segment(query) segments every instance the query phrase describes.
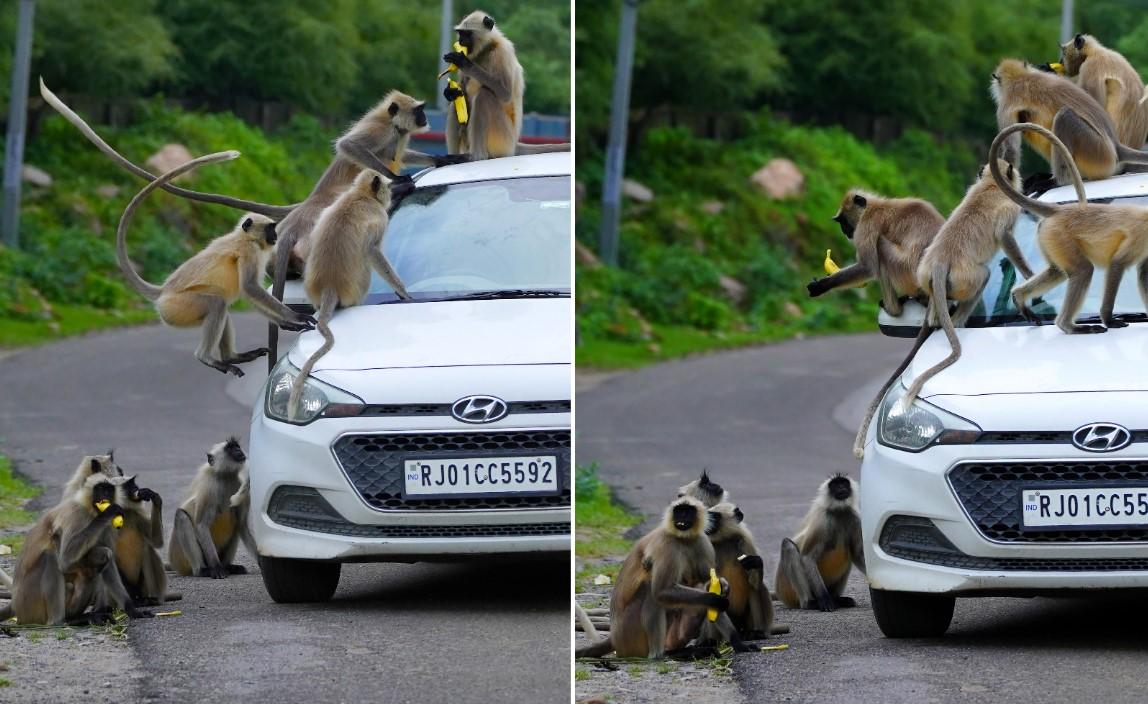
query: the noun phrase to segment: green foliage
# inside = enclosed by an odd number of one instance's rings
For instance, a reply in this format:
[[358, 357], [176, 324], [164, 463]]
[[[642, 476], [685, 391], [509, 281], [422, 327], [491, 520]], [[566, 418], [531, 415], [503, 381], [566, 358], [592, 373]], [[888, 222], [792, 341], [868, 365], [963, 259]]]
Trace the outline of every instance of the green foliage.
[[575, 479], [575, 523], [577, 531], [575, 545], [576, 554], [581, 559], [591, 559], [624, 553], [630, 544], [622, 535], [626, 530], [639, 522], [640, 518], [613, 500], [609, 487], [598, 476], [597, 463], [577, 467]]

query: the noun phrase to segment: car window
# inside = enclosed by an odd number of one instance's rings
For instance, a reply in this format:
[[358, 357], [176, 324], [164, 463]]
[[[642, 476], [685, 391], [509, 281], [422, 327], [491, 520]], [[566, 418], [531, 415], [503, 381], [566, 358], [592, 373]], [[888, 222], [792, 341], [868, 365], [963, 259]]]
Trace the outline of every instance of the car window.
[[[405, 199], [392, 215], [383, 243], [385, 254], [414, 299], [439, 299], [453, 295], [516, 290], [569, 293], [571, 287], [570, 180], [564, 176], [495, 180], [420, 188]], [[377, 274], [373, 274], [368, 304], [397, 300], [393, 291]]]
[[[978, 327], [1026, 323], [1018, 314], [1012, 300], [1011, 288], [1022, 280], [1002, 252], [998, 251], [989, 264], [990, 278], [980, 302], [967, 323], [967, 327]], [[1013, 231], [1017, 242], [1034, 274], [1044, 270], [1046, 263], [1040, 251], [1036, 237], [1038, 219], [1023, 211]], [[1129, 268], [1125, 273], [1117, 297], [1114, 309], [1116, 313], [1144, 313], [1145, 305], [1139, 296], [1135, 268]], [[1067, 291], [1063, 282], [1030, 303], [1034, 313], [1046, 320], [1054, 320]], [[1105, 275], [1104, 270], [1098, 269], [1094, 274], [1079, 317], [1099, 315]], [[1091, 202], [1148, 205], [1148, 197], [1137, 196]]]

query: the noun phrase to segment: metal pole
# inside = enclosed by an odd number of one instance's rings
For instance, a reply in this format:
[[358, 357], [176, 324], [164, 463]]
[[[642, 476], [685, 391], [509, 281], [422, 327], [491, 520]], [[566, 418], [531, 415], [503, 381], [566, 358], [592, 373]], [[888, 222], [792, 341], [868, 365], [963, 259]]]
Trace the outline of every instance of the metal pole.
[[[440, 36], [439, 57], [451, 51], [453, 44], [453, 0], [442, 0], [442, 12], [440, 20]], [[447, 109], [447, 102], [438, 86], [435, 87], [438, 93], [436, 102], [438, 109], [445, 112]]]
[[1063, 0], [1062, 9], [1060, 39], [1061, 44], [1067, 43], [1074, 35], [1073, 28], [1073, 0]]
[[609, 139], [606, 157], [605, 176], [602, 200], [602, 218], [600, 236], [600, 257], [607, 265], [617, 266], [622, 179], [624, 172], [630, 97], [631, 78], [638, 4], [641, 0], [623, 0], [621, 14], [612, 100]]
[[2, 217], [0, 227], [4, 242], [8, 247], [15, 248], [19, 246], [19, 208], [27, 109], [27, 102], [35, 0], [20, 0], [10, 100], [5, 156]]

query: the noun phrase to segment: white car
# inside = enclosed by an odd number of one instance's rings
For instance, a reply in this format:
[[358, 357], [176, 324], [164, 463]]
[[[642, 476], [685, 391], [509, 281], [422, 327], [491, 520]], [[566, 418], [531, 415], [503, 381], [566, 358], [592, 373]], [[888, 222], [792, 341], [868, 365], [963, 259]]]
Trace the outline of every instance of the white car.
[[[565, 153], [502, 158], [424, 171], [416, 177], [417, 188], [392, 214], [383, 249], [413, 298], [404, 302], [376, 275], [364, 304], [337, 312], [331, 324], [336, 343], [307, 379], [299, 422], [287, 421], [286, 402], [297, 370], [322, 341], [317, 331], [305, 333], [273, 369], [253, 414], [250, 436], [251, 525], [266, 590], [276, 602], [323, 601], [335, 592], [342, 562], [448, 560], [491, 554], [568, 553], [571, 535], [571, 378], [572, 350], [570, 154]], [[306, 304], [299, 282], [291, 282], [283, 299], [290, 305]]]
[[[1000, 253], [990, 264], [991, 276], [980, 306], [966, 328], [957, 331], [964, 351], [959, 361], [926, 384], [919, 400], [905, 413], [892, 412], [908, 383], [950, 352], [944, 334], [933, 333], [886, 397], [869, 433], [861, 474], [860, 502], [868, 577], [876, 620], [888, 637], [940, 636], [950, 626], [955, 597], [996, 595], [1032, 596], [1078, 590], [1148, 587], [1148, 326], [1134, 271], [1128, 270], [1114, 307], [1131, 325], [1098, 334], [1067, 335], [1051, 324], [1065, 288], [1052, 289], [1034, 309], [1046, 323], [1038, 327], [1019, 319], [1009, 293], [1017, 275]], [[1137, 173], [1085, 184], [1091, 202], [1148, 203], [1148, 176]], [[881, 313], [880, 326], [886, 334], [915, 337], [924, 309], [912, 303], [898, 319]], [[1035, 239], [1036, 221], [1025, 212], [1016, 226], [1016, 237], [1034, 272], [1045, 266]], [[1104, 271], [1095, 275], [1080, 317], [1098, 323]], [[1056, 188], [1040, 198], [1054, 203], [1076, 200], [1071, 188]]]

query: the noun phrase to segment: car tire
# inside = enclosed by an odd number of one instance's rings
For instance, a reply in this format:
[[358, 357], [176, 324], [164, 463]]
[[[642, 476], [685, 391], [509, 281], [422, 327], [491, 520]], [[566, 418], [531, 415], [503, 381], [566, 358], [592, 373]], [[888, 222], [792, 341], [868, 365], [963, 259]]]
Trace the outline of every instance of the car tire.
[[922, 593], [879, 590], [870, 588], [870, 592], [873, 611], [878, 625], [883, 634], [889, 638], [931, 638], [944, 636], [951, 622], [955, 604], [955, 597], [945, 595]]
[[265, 588], [270, 597], [277, 603], [309, 603], [329, 601], [337, 589], [342, 565], [337, 562], [323, 562], [259, 556], [258, 560]]

